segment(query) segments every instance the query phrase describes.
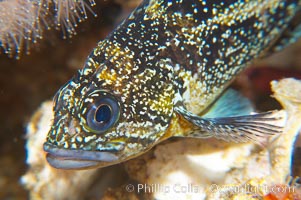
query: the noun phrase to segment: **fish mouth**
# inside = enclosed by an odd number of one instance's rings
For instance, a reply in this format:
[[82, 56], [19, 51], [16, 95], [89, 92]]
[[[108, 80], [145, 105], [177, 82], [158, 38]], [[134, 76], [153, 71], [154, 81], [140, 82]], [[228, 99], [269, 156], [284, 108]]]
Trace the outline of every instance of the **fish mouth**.
[[47, 162], [53, 167], [59, 169], [85, 169], [90, 168], [101, 167], [110, 165], [114, 164], [118, 161], [118, 157], [114, 154], [110, 152], [106, 151], [89, 151], [81, 150], [65, 149], [59, 148], [54, 145], [50, 144], [46, 142], [43, 146], [44, 151], [47, 153], [46, 158]]

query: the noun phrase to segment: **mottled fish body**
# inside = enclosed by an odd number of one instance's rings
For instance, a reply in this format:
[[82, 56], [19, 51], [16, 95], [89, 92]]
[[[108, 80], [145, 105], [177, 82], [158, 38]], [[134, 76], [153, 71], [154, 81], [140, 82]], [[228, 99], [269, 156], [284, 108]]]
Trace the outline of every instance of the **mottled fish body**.
[[[282, 34], [288, 31], [289, 24], [301, 7], [301, 0], [223, 1], [179, 0], [145, 0], [132, 14], [92, 51], [86, 62], [85, 67], [73, 78], [59, 90], [55, 98], [54, 110], [55, 114], [53, 124], [44, 145], [48, 162], [54, 167], [67, 169], [101, 167], [121, 162], [140, 155], [159, 142], [173, 136], [215, 137], [233, 141], [257, 141], [263, 137], [281, 132], [280, 128], [269, 124], [275, 120], [270, 113], [251, 115], [250, 102], [233, 90], [224, 91], [236, 75], [255, 59], [266, 54], [274, 46], [288, 40], [281, 40]], [[289, 30], [292, 34], [292, 38], [296, 37], [293, 30]]]

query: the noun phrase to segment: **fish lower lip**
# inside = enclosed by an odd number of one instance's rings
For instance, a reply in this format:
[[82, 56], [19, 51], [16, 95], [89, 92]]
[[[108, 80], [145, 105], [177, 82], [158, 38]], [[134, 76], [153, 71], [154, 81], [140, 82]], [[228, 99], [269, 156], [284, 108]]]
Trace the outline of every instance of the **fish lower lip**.
[[68, 149], [62, 149], [50, 144], [46, 142], [43, 146], [44, 150], [47, 154], [46, 158], [49, 164], [55, 168], [64, 169], [77, 169], [92, 168], [98, 166], [106, 166], [110, 165], [114, 163], [119, 159], [116, 155], [109, 152], [93, 151], [76, 150]]
[[59, 169], [84, 169], [91, 168], [95, 167], [99, 165], [99, 162], [94, 161], [80, 160], [76, 160], [60, 157], [54, 156], [48, 153], [46, 157], [48, 163], [53, 167]]

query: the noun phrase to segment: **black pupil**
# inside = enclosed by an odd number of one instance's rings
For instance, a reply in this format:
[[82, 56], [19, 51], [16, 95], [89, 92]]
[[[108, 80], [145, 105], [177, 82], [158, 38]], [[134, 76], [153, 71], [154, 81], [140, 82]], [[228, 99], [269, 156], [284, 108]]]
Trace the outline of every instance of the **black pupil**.
[[100, 123], [107, 123], [111, 118], [111, 110], [109, 106], [107, 105], [100, 105], [97, 110], [95, 114], [95, 120]]

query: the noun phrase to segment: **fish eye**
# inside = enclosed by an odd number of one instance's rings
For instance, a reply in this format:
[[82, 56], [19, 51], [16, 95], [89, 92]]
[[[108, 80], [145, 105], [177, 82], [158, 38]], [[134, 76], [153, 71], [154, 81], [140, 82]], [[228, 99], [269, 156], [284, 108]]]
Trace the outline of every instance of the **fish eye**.
[[111, 118], [112, 112], [111, 107], [109, 105], [103, 104], [101, 105], [97, 108], [97, 109], [95, 113], [94, 120], [98, 122], [99, 123], [108, 123]]
[[86, 113], [86, 124], [91, 131], [96, 133], [100, 133], [104, 132], [110, 128], [118, 121], [120, 113], [120, 107], [118, 101], [114, 98], [109, 95], [105, 95], [105, 96], [101, 95], [94, 100], [94, 102], [89, 105]]

